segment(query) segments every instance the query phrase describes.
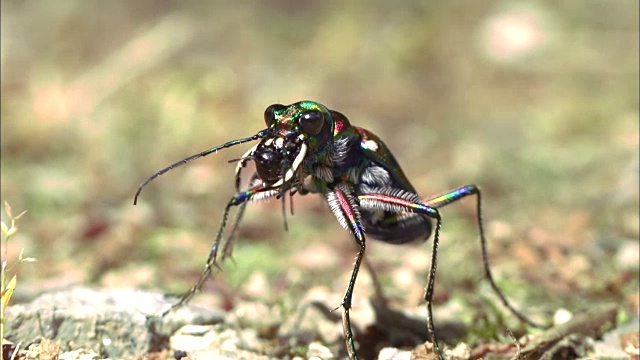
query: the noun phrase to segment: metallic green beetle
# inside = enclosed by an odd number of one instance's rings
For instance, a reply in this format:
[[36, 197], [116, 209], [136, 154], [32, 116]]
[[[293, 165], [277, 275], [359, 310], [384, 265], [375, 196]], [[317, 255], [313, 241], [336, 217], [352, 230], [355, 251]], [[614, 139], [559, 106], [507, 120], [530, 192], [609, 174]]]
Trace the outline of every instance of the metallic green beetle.
[[[240, 158], [236, 169], [236, 193], [226, 205], [218, 232], [204, 270], [196, 284], [172, 308], [184, 304], [196, 293], [216, 265], [229, 255], [231, 242], [249, 201], [274, 197], [283, 199], [283, 213], [285, 195], [316, 193], [324, 197], [338, 222], [353, 235], [359, 249], [351, 277], [341, 305], [343, 312], [343, 329], [349, 358], [357, 359], [356, 346], [350, 322], [350, 312], [354, 286], [365, 252], [365, 236], [394, 244], [427, 240], [433, 231], [432, 259], [424, 298], [428, 307], [427, 334], [442, 359], [442, 355], [435, 333], [431, 308], [434, 290], [441, 219], [439, 208], [470, 195], [477, 195], [477, 217], [485, 275], [504, 305], [517, 317], [530, 325], [540, 327], [513, 307], [495, 283], [490, 270], [481, 215], [481, 193], [476, 185], [464, 186], [425, 201], [420, 198], [386, 145], [370, 131], [352, 125], [344, 115], [314, 101], [302, 101], [289, 105], [273, 104], [266, 109], [264, 117], [267, 128], [250, 137], [234, 140], [188, 157], [157, 172], [142, 183], [135, 194], [134, 205], [144, 186], [157, 177], [176, 167], [223, 149], [247, 142], [261, 140]], [[248, 189], [240, 190], [241, 171], [250, 161], [254, 162], [256, 171], [251, 175]], [[223, 240], [230, 210], [234, 206], [240, 207], [227, 238]]]

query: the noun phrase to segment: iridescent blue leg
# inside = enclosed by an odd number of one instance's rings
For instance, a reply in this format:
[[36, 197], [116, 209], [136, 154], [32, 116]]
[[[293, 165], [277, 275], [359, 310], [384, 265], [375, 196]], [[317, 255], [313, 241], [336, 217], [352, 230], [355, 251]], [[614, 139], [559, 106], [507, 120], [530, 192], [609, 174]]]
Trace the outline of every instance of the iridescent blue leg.
[[476, 195], [477, 219], [477, 223], [479, 231], [483, 264], [485, 275], [491, 286], [500, 299], [504, 306], [508, 308], [514, 315], [522, 321], [534, 327], [540, 328], [544, 328], [544, 326], [533, 321], [511, 305], [507, 298], [495, 282], [490, 268], [484, 228], [482, 219], [481, 202], [481, 190], [475, 185], [466, 185], [424, 202], [429, 206], [435, 208], [440, 208], [470, 195]]
[[[226, 239], [223, 243], [221, 256], [220, 260], [224, 260], [232, 256], [232, 245], [236, 235], [237, 231], [242, 220], [248, 203], [247, 201], [240, 204], [234, 220], [229, 232], [229, 234]], [[250, 188], [260, 187], [261, 181], [255, 172], [251, 177], [249, 189]], [[242, 167], [239, 167], [236, 173], [236, 191], [240, 194], [240, 183], [241, 171]], [[246, 160], [242, 159], [240, 160], [243, 162]]]
[[229, 234], [226, 239], [223, 243], [222, 248], [222, 252], [220, 258], [221, 261], [231, 257], [232, 253], [232, 249], [233, 241], [235, 238], [240, 224], [243, 218], [248, 202], [243, 202], [245, 203], [240, 204], [237, 211], [235, 218], [231, 227], [230, 226]]
[[474, 185], [467, 185], [421, 203], [414, 202], [403, 198], [398, 198], [384, 194], [365, 194], [357, 196], [361, 207], [369, 209], [379, 209], [398, 212], [405, 211], [421, 213], [437, 220], [433, 242], [431, 267], [429, 271], [429, 278], [424, 297], [428, 310], [428, 330], [435, 348], [441, 359], [442, 355], [434, 329], [431, 305], [433, 295], [437, 264], [437, 253], [440, 235], [441, 219], [437, 209], [470, 195], [477, 195], [477, 216], [480, 235], [484, 270], [490, 284], [503, 303], [513, 314], [524, 322], [535, 327], [543, 327], [525, 316], [511, 305], [504, 294], [495, 283], [490, 269], [481, 212], [481, 193], [478, 187]]

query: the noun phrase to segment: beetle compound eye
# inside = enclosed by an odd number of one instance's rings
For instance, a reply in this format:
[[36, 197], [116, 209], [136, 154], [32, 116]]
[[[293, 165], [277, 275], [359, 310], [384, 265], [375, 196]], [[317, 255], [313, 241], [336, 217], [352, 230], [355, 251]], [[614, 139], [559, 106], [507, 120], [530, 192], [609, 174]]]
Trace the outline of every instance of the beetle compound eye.
[[304, 131], [311, 135], [318, 135], [320, 132], [324, 123], [324, 117], [322, 113], [316, 110], [312, 110], [302, 114], [299, 119], [299, 122]]
[[265, 122], [267, 126], [271, 126], [275, 121], [276, 115], [277, 112], [281, 111], [286, 108], [284, 105], [278, 104], [273, 104], [268, 107], [265, 111], [264, 116]]

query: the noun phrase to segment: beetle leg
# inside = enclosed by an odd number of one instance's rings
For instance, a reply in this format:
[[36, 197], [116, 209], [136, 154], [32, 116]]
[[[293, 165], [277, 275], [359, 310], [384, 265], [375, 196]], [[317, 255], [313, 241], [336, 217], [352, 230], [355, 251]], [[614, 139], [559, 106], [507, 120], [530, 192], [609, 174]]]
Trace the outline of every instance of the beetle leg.
[[[244, 207], [249, 200], [259, 197], [262, 198], [274, 196], [278, 193], [276, 190], [260, 185], [245, 191], [239, 192], [232, 197], [225, 207], [220, 225], [203, 271], [198, 279], [194, 284], [178, 301], [160, 315], [164, 316], [173, 310], [182, 306], [188, 302], [200, 289], [212, 272], [214, 268], [219, 268], [218, 261], [218, 252], [227, 224], [229, 212], [233, 206], [240, 206], [240, 215], [236, 217], [235, 223], [232, 228], [232, 235], [241, 219]], [[229, 244], [227, 241], [222, 247], [223, 250], [221, 260], [225, 259], [230, 251]]]
[[[231, 257], [232, 253], [232, 244], [235, 237], [240, 224], [243, 218], [248, 202], [243, 202], [239, 207], [232, 225], [230, 229], [229, 234], [223, 244], [222, 252], [220, 260], [224, 260]], [[252, 176], [250, 183], [250, 187], [255, 187], [259, 186], [262, 182], [259, 178], [255, 172]], [[239, 180], [236, 181], [236, 189], [239, 193], [240, 190], [239, 185]], [[240, 178], [240, 171], [237, 171], [236, 175], [236, 179]]]
[[488, 253], [485, 234], [482, 217], [481, 204], [481, 192], [478, 186], [474, 185], [466, 185], [453, 190], [441, 195], [425, 201], [425, 204], [434, 208], [439, 208], [471, 195], [476, 195], [476, 205], [477, 223], [481, 245], [482, 258], [485, 275], [490, 285], [501, 301], [503, 305], [509, 309], [512, 314], [528, 325], [538, 328], [546, 327], [530, 319], [512, 305], [502, 291], [497, 285], [490, 269]]
[[354, 287], [358, 273], [365, 251], [365, 241], [364, 230], [361, 221], [357, 203], [354, 194], [353, 187], [346, 183], [338, 183], [333, 189], [329, 189], [326, 195], [329, 206], [339, 222], [344, 227], [352, 233], [359, 248], [355, 261], [351, 277], [341, 306], [343, 309], [342, 320], [345, 339], [348, 352], [351, 359], [357, 359], [355, 343], [350, 321], [350, 312]]
[[436, 222], [432, 247], [432, 254], [428, 280], [424, 297], [427, 307], [427, 325], [428, 335], [439, 357], [444, 358], [438, 343], [434, 328], [432, 309], [432, 304], [437, 266], [437, 255], [439, 243], [441, 226], [441, 217], [437, 209], [426, 204], [384, 194], [362, 194], [357, 196], [361, 207], [369, 209], [382, 209], [387, 211], [402, 212], [413, 212], [423, 214], [435, 220]]
[[368, 209], [381, 209], [396, 212], [411, 212], [423, 214], [437, 221], [432, 247], [432, 257], [428, 283], [426, 287], [424, 296], [428, 309], [428, 329], [434, 346], [440, 357], [442, 356], [434, 329], [431, 305], [433, 295], [437, 264], [437, 251], [440, 238], [441, 218], [437, 209], [471, 195], [476, 195], [477, 201], [477, 220], [480, 237], [484, 271], [486, 277], [494, 291], [498, 296], [505, 307], [522, 321], [534, 327], [543, 328], [543, 326], [531, 320], [513, 306], [495, 282], [490, 269], [481, 209], [481, 191], [476, 185], [466, 185], [453, 190], [423, 202], [419, 202], [386, 194], [374, 193], [363, 194], [358, 196], [360, 207]]

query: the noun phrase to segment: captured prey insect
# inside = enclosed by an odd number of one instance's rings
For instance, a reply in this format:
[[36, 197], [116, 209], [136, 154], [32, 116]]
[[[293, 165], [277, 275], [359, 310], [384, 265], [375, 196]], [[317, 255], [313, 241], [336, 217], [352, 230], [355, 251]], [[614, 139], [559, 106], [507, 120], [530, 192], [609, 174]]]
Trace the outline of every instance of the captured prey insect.
[[[358, 358], [350, 318], [354, 286], [365, 252], [366, 236], [393, 244], [401, 244], [428, 239], [433, 231], [432, 256], [424, 297], [428, 312], [426, 334], [433, 343], [438, 355], [442, 357], [433, 322], [432, 304], [436, 274], [438, 245], [440, 240], [441, 218], [439, 208], [471, 195], [476, 195], [477, 218], [485, 276], [503, 304], [518, 318], [531, 325], [538, 326], [513, 307], [496, 284], [490, 270], [481, 213], [481, 192], [476, 185], [463, 186], [428, 200], [422, 200], [404, 174], [397, 161], [382, 140], [368, 130], [351, 125], [344, 115], [313, 101], [302, 101], [289, 105], [273, 104], [265, 110], [264, 117], [267, 127], [250, 137], [237, 139], [188, 157], [161, 170], [143, 182], [135, 194], [134, 205], [144, 186], [157, 177], [176, 167], [223, 149], [247, 142], [259, 140], [257, 144], [247, 151], [237, 163], [235, 179], [236, 193], [226, 205], [219, 228], [204, 270], [195, 285], [173, 307], [180, 306], [189, 300], [199, 289], [214, 267], [230, 253], [230, 241], [240, 223], [247, 201], [274, 197], [282, 199], [284, 208], [285, 195], [316, 193], [324, 197], [338, 222], [351, 233], [358, 247], [358, 251], [351, 277], [341, 304], [343, 329], [349, 358]], [[255, 172], [251, 175], [248, 189], [240, 191], [241, 171], [251, 160], [255, 165]], [[222, 241], [231, 207], [240, 206], [227, 241]]]

